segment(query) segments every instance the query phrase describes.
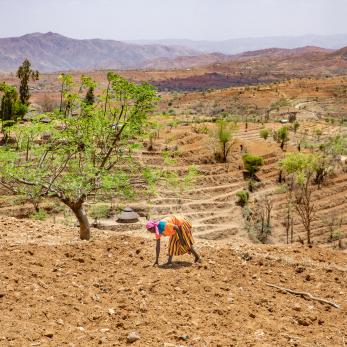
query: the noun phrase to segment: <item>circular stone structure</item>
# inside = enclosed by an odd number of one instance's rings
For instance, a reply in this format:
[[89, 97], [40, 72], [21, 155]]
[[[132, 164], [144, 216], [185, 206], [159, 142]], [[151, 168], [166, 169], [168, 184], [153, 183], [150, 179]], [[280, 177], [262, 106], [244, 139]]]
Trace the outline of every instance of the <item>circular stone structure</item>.
[[117, 216], [117, 220], [115, 220], [119, 223], [135, 223], [139, 221], [139, 215], [135, 212], [129, 207], [125, 207], [122, 212]]

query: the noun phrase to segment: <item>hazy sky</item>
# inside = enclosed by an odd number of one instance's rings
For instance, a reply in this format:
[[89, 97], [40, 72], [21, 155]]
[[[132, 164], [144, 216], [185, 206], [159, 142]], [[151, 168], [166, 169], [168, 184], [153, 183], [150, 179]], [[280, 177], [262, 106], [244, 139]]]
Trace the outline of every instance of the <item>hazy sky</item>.
[[347, 0], [0, 0], [0, 37], [18, 36], [26, 33], [51, 31], [75, 38], [104, 38], [124, 40], [136, 39], [187, 38], [192, 39], [221, 40], [231, 38], [287, 35], [347, 33]]

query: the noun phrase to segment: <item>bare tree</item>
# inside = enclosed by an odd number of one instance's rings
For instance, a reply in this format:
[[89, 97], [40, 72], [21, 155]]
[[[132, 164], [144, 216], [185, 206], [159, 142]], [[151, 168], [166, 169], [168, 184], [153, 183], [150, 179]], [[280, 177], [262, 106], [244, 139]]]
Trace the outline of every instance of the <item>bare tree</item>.
[[286, 232], [286, 244], [293, 243], [294, 235], [294, 223], [293, 212], [293, 208], [292, 191], [289, 191], [287, 195], [287, 206], [286, 215], [285, 215], [283, 224], [285, 228]]
[[310, 179], [313, 174], [308, 174], [305, 180], [306, 181], [299, 185], [295, 193], [295, 208], [300, 218], [305, 230], [308, 244], [311, 244], [311, 225], [313, 220], [315, 216], [315, 205], [313, 204], [312, 197], [313, 190], [310, 185]]
[[257, 201], [253, 209], [253, 222], [257, 235], [257, 239], [261, 242], [266, 244], [268, 237], [271, 233], [272, 229], [271, 222], [271, 213], [273, 206], [273, 202], [270, 197], [267, 195], [261, 199]]

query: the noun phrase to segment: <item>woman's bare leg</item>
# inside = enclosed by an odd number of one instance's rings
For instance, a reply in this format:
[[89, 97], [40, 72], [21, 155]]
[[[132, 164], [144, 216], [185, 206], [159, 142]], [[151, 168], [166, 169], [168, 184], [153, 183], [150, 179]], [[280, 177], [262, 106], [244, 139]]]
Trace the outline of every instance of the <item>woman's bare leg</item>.
[[169, 255], [168, 258], [167, 265], [171, 265], [172, 264], [172, 260], [173, 256], [171, 255]]

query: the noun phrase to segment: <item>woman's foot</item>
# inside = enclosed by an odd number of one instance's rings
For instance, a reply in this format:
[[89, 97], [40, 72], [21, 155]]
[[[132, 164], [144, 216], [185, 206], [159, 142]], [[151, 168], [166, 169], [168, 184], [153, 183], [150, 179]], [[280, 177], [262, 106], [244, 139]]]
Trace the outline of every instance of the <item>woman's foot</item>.
[[194, 262], [195, 263], [201, 263], [202, 261], [200, 257], [195, 257]]

